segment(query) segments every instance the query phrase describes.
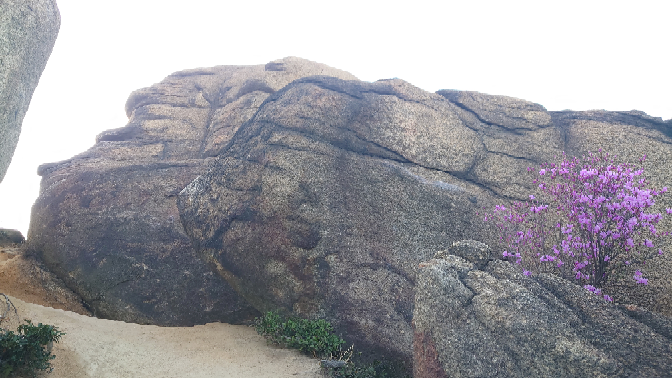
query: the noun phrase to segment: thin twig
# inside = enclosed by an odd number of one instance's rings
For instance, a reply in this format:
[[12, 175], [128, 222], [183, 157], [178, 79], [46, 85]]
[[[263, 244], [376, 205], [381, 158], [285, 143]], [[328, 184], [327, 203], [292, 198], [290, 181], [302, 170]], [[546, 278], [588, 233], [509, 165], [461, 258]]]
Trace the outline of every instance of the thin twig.
[[15, 313], [18, 319], [18, 312], [16, 308], [7, 295], [3, 293], [0, 293], [0, 295], [5, 297], [6, 302], [7, 306], [7, 310], [3, 312], [0, 316], [0, 324], [6, 319], [12, 308], [14, 308]]

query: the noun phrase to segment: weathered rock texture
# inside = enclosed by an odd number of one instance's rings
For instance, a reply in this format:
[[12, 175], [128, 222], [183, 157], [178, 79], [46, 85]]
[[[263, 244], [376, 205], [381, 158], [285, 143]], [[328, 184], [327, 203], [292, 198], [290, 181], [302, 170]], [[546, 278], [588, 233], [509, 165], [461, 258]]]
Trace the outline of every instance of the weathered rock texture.
[[[563, 150], [576, 156], [601, 147], [632, 162], [648, 152], [647, 172], [655, 186], [672, 186], [670, 179], [671, 124], [638, 112], [548, 112], [540, 105], [509, 97], [457, 91], [427, 93], [399, 79], [366, 83], [340, 71], [292, 57], [260, 66], [208, 68], [178, 72], [154, 87], [134, 92], [127, 101], [128, 126], [101, 134], [92, 150], [64, 162], [41, 166], [42, 190], [34, 209], [28, 241], [50, 267], [102, 317], [161, 324], [186, 324], [219, 320], [234, 323], [262, 310], [279, 309], [297, 316], [326, 318], [360, 350], [411, 363], [413, 359], [413, 312], [419, 264], [458, 240], [476, 239], [493, 247], [477, 256], [500, 255], [496, 232], [475, 212], [516, 199], [524, 199], [536, 189], [525, 168], [554, 160]], [[626, 293], [623, 300], [661, 312], [672, 310], [669, 253], [648, 268], [651, 283], [640, 297]], [[659, 205], [672, 207], [667, 198]]]
[[0, 246], [7, 246], [19, 244], [23, 243], [25, 240], [24, 236], [22, 235], [20, 231], [12, 229], [6, 229], [0, 228]]
[[467, 377], [560, 377], [668, 377], [672, 367], [672, 319], [634, 306], [617, 306], [608, 304], [601, 298], [570, 282], [549, 274], [525, 277], [509, 263], [500, 260], [468, 259], [449, 254], [454, 252], [473, 257], [488, 247], [473, 241], [467, 241], [438, 256], [444, 257], [421, 263], [417, 278], [414, 317], [414, 378]]
[[[672, 186], [663, 170], [670, 165], [668, 125], [638, 112], [547, 112], [542, 106], [513, 98], [455, 91], [425, 92], [399, 79], [368, 83], [315, 76], [296, 81], [268, 97], [254, 116], [238, 131], [210, 169], [184, 189], [177, 200], [182, 221], [197, 250], [251, 304], [261, 311], [280, 308], [295, 315], [327, 318], [346, 339], [361, 348], [406, 361], [412, 361], [412, 333], [411, 322], [418, 264], [457, 240], [476, 239], [496, 246], [497, 235], [475, 212], [514, 199], [526, 199], [535, 187], [525, 174], [527, 167], [554, 160], [564, 150], [578, 154], [602, 147], [620, 148], [608, 134], [638, 132], [628, 148], [634, 154], [651, 149], [650, 162], [659, 165], [660, 182]], [[592, 130], [578, 120], [583, 117], [602, 126]]]
[[229, 284], [197, 257], [182, 227], [175, 203], [177, 193], [204, 171], [209, 157], [215, 155], [228, 141], [240, 125], [252, 116], [260, 104], [272, 93], [298, 78], [318, 74], [334, 75], [347, 79], [355, 79], [352, 75], [323, 65], [297, 58], [287, 58], [259, 66], [223, 66], [177, 72], [158, 84], [132, 93], [125, 106], [130, 120], [126, 127], [102, 133], [90, 150], [66, 161], [41, 166], [38, 171], [42, 178], [40, 195], [33, 208], [29, 234], [30, 248], [91, 307], [97, 316], [132, 322], [166, 325], [186, 325], [216, 321], [238, 323], [258, 313], [240, 298]]
[[33, 94], [53, 48], [60, 26], [60, 15], [55, 0], [2, 0], [0, 4], [0, 182], [1, 182], [11, 161], [20, 134], [22, 122], [27, 111]]
[[324, 77], [301, 78], [268, 98], [255, 115], [238, 133], [208, 173], [195, 180], [180, 195], [178, 204], [185, 227], [204, 259], [212, 261], [248, 302], [260, 310], [278, 308], [304, 316], [327, 317], [346, 338], [362, 350], [374, 351], [410, 362], [414, 284], [418, 263], [431, 257], [435, 251], [466, 237], [485, 237], [481, 220], [471, 215], [497, 195], [520, 195], [527, 185], [517, 173], [530, 164], [546, 160], [561, 151], [561, 135], [551, 124], [551, 117], [538, 105], [510, 98], [472, 94], [486, 104], [491, 98], [518, 110], [515, 116], [536, 120], [514, 127], [519, 121], [506, 114], [499, 116], [506, 126], [487, 123], [439, 95], [427, 93], [399, 79], [367, 83]]

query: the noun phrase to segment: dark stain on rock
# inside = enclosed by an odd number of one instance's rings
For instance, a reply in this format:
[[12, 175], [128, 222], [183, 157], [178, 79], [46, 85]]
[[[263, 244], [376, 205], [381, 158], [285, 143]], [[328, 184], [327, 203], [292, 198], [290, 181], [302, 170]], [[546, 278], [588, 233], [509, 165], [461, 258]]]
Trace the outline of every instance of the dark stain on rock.
[[414, 334], [413, 347], [414, 358], [413, 375], [414, 378], [448, 378], [448, 376], [444, 370], [439, 359], [435, 344], [430, 334], [423, 332], [417, 332]]

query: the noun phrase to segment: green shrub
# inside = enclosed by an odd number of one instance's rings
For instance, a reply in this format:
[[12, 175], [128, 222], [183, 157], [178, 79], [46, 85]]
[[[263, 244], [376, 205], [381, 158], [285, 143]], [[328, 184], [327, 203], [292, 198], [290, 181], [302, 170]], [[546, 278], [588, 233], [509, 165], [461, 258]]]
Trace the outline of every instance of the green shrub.
[[287, 319], [274, 312], [268, 312], [261, 317], [255, 319], [254, 325], [257, 332], [273, 343], [297, 349], [314, 357], [339, 360], [344, 362], [344, 366], [336, 368], [323, 367], [330, 378], [377, 378], [410, 377], [407, 368], [401, 364], [388, 361], [376, 361], [366, 364], [357, 364], [351, 360], [354, 354], [352, 346], [344, 352], [340, 347], [346, 342], [341, 338], [335, 335], [331, 324], [323, 319], [309, 320], [294, 318]]
[[260, 318], [255, 319], [255, 328], [258, 333], [275, 343], [299, 350], [314, 357], [329, 357], [340, 352], [341, 346], [345, 341], [333, 333], [333, 328], [331, 324], [322, 319], [314, 320], [309, 320], [297, 318], [293, 318], [285, 319], [273, 312], [269, 312]]
[[17, 328], [17, 332], [0, 330], [0, 377], [4, 378], [21, 374], [36, 376], [37, 371], [51, 371], [51, 366], [50, 361], [56, 357], [52, 355], [48, 345], [53, 342], [58, 342], [64, 333], [60, 332], [57, 328], [51, 325], [46, 325], [39, 323], [34, 326], [30, 320], [26, 320], [26, 324], [22, 324]]

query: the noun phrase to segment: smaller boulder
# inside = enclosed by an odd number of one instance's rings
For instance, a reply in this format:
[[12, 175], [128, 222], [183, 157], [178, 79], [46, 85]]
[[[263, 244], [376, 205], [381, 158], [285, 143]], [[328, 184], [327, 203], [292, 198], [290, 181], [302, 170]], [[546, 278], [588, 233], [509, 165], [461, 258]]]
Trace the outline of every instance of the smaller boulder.
[[25, 238], [20, 231], [12, 229], [0, 229], [0, 246], [9, 246], [17, 244], [21, 244], [25, 242]]
[[444, 259], [451, 255], [460, 257], [475, 265], [476, 269], [483, 269], [488, 262], [493, 259], [490, 247], [484, 243], [473, 240], [463, 240], [461, 241], [453, 242], [452, 247], [445, 251], [440, 251], [435, 254], [434, 259]]
[[672, 319], [640, 308], [613, 305], [573, 283], [551, 274], [542, 274], [531, 277], [523, 276], [512, 264], [499, 259], [488, 261], [482, 269], [477, 268], [484, 259], [475, 258], [486, 251], [482, 244], [470, 243], [457, 243], [451, 250], [468, 258], [441, 253], [442, 258], [421, 263], [417, 280], [413, 320], [414, 334], [414, 378], [469, 377], [624, 377], [668, 377], [672, 367]]

